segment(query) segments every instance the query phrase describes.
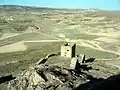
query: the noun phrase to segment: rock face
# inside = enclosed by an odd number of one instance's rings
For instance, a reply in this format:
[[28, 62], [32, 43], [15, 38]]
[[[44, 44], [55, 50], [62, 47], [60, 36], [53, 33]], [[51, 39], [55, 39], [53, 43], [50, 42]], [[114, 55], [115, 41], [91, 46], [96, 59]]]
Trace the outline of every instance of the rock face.
[[67, 69], [56, 66], [51, 66], [40, 64], [42, 65], [39, 65], [31, 66], [29, 69], [24, 71], [19, 74], [17, 78], [9, 82], [8, 86], [8, 90], [72, 90], [73, 88], [73, 83], [71, 71]]

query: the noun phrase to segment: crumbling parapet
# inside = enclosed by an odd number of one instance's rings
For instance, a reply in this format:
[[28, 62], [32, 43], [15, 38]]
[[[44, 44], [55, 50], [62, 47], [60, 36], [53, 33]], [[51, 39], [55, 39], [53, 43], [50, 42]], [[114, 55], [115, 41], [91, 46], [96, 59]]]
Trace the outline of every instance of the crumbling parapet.
[[81, 56], [76, 55], [76, 57], [74, 57], [71, 59], [70, 68], [74, 70], [79, 70], [81, 65], [84, 63], [85, 63], [85, 55], [81, 55]]
[[54, 54], [51, 53], [47, 55], [47, 56], [41, 59], [36, 63], [37, 65], [41, 64], [45, 64], [46, 61], [51, 57], [59, 55], [59, 52], [55, 54], [53, 53]]
[[85, 63], [85, 61], [86, 55], [82, 55], [81, 53], [79, 62], [81, 63]]
[[71, 60], [70, 69], [73, 69], [74, 71], [78, 58], [77, 57], [73, 57]]

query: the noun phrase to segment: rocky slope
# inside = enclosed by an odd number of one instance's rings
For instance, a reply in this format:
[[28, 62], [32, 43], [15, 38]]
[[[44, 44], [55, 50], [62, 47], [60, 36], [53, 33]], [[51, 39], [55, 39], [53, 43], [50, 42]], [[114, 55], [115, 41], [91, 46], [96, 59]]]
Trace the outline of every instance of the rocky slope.
[[85, 83], [87, 79], [82, 78], [80, 75], [76, 75], [74, 74], [75, 72], [71, 70], [64, 68], [63, 68], [56, 66], [50, 66], [42, 64], [40, 65], [36, 65], [32, 66], [28, 69], [20, 73], [16, 79], [9, 82], [8, 86], [8, 90], [71, 90], [78, 86], [77, 82], [79, 82], [76, 80], [80, 80], [82, 82], [80, 83], [79, 81], [80, 84]]

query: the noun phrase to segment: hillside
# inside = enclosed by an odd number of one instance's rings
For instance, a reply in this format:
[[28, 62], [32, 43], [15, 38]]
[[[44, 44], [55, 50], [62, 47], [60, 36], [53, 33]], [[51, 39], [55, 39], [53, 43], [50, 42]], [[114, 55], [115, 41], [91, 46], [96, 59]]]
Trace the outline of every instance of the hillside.
[[[65, 42], [72, 42], [77, 44], [77, 48], [76, 53], [77, 55], [84, 54], [88, 57], [85, 58], [96, 58], [96, 62], [94, 62], [93, 66], [95, 70], [91, 70], [91, 71], [86, 73], [93, 75], [95, 76], [93, 77], [106, 78], [115, 75], [119, 73], [120, 66], [120, 12], [118, 11], [108, 11], [93, 9], [86, 9], [88, 10], [82, 9], [74, 9], [70, 10], [66, 9], [41, 8], [35, 7], [15, 6], [9, 5], [3, 6], [5, 5], [1, 5], [0, 8], [0, 76], [11, 74], [15, 76], [16, 76], [23, 70], [28, 68], [32, 64], [36, 62], [50, 53], [55, 53], [60, 52], [60, 48], [62, 43]], [[63, 66], [69, 66], [69, 61], [64, 60], [59, 57], [53, 57], [47, 62], [48, 66], [50, 64], [55, 64]], [[100, 69], [97, 72], [96, 69]], [[5, 85], [0, 85], [0, 87], [1, 87]]]

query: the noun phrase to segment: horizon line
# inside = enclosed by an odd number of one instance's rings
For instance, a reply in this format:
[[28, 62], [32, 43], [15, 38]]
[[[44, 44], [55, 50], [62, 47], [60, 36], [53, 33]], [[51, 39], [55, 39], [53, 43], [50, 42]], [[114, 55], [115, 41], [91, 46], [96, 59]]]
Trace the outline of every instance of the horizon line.
[[87, 10], [91, 9], [92, 10], [93, 9], [94, 10], [107, 11], [120, 11], [120, 10], [111, 10], [107, 9], [95, 8], [74, 8], [60, 7], [55, 7], [43, 6], [39, 6], [35, 5], [37, 6], [33, 5], [27, 5], [13, 4], [0, 4], [0, 6], [20, 6], [25, 7], [38, 8], [46, 8], [50, 9], [48, 8], [53, 9], [61, 9], [74, 10], [81, 10], [79, 9], [83, 10]]

